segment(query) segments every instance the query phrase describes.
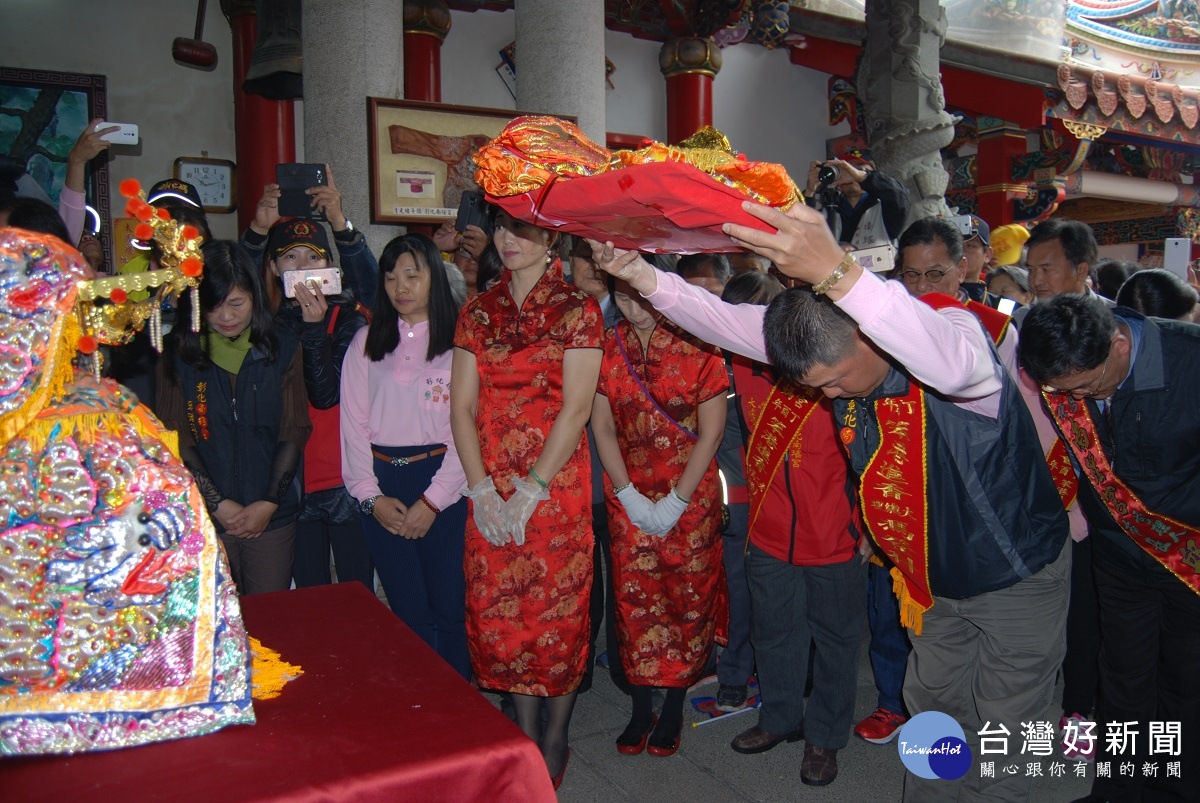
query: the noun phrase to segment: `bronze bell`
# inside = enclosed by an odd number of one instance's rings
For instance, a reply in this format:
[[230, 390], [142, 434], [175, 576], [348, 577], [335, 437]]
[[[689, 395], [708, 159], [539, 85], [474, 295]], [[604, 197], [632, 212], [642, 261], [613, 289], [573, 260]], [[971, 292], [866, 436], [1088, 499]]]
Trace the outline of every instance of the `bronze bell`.
[[243, 85], [244, 92], [260, 95], [275, 100], [299, 99], [303, 97], [302, 67], [303, 63], [301, 33], [301, 0], [256, 0], [257, 36]]

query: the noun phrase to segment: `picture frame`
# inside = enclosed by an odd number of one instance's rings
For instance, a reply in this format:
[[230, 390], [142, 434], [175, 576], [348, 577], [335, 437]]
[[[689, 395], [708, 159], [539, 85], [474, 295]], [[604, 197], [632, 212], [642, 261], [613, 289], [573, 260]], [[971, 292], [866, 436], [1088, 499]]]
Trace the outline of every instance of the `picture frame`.
[[[70, 73], [33, 69], [0, 67], [0, 153], [15, 161], [14, 169], [23, 166], [25, 174], [33, 178], [56, 209], [65, 182], [68, 156], [76, 141], [92, 119], [107, 117], [106, 75]], [[99, 237], [109, 266], [114, 264], [110, 185], [107, 154], [102, 154], [87, 164], [85, 179], [86, 204], [96, 210], [101, 222]]]
[[[456, 218], [459, 199], [464, 190], [480, 191], [474, 181], [472, 155], [515, 118], [532, 113], [528, 112], [459, 106], [429, 102], [367, 97], [371, 223], [396, 225], [419, 224], [437, 225]], [[557, 115], [574, 123], [575, 117]]]

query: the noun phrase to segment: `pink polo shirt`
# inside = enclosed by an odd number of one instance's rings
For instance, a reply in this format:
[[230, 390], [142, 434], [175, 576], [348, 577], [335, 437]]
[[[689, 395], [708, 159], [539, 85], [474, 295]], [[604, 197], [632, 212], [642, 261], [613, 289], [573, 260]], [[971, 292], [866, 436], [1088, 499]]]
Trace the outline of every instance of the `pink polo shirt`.
[[453, 348], [426, 362], [429, 333], [428, 321], [411, 326], [399, 321], [400, 342], [397, 347], [379, 362], [371, 362], [363, 350], [369, 328], [360, 328], [347, 350], [342, 369], [340, 405], [343, 480], [350, 495], [359, 501], [381, 494], [376, 478], [371, 445], [404, 447], [446, 444], [447, 452], [425, 495], [438, 509], [444, 509], [458, 501], [467, 484], [451, 434], [449, 392]]

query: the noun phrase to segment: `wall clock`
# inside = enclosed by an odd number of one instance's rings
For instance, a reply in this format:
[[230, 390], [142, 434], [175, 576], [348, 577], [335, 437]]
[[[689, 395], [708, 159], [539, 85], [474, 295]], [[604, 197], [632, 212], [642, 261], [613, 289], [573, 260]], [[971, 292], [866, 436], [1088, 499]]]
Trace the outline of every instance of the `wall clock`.
[[236, 167], [234, 162], [230, 160], [201, 157], [179, 157], [174, 162], [174, 176], [193, 185], [197, 189], [206, 212], [215, 213], [229, 213], [236, 209]]

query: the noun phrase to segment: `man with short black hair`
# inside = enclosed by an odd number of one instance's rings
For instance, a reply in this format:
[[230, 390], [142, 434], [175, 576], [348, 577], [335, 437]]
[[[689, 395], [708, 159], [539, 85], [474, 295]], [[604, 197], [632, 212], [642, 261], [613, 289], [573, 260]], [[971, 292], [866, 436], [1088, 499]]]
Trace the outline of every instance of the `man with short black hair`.
[[1091, 267], [1096, 261], [1098, 248], [1092, 229], [1081, 221], [1051, 218], [1038, 224], [1031, 232], [1026, 245], [1027, 250], [1026, 263], [1031, 287], [1038, 301], [1044, 301], [1057, 295], [1068, 293], [1093, 294], [1088, 284]]
[[[895, 283], [881, 281], [844, 253], [817, 212], [797, 204], [785, 212], [748, 202], [742, 207], [773, 231], [726, 223], [733, 243], [768, 257], [786, 274], [813, 285], [784, 292], [766, 309], [720, 304], [667, 275], [657, 274], [633, 254], [618, 254], [607, 245], [597, 260], [603, 269], [626, 280], [671, 320], [711, 343], [772, 363], [782, 376], [816, 388], [833, 401], [836, 425], [859, 483], [863, 512], [873, 539], [894, 563], [901, 615], [914, 636], [903, 694], [911, 712], [941, 711], [959, 722], [976, 757], [984, 724], [1035, 720], [1048, 705], [1061, 659], [1070, 562], [1065, 512], [1015, 380], [1001, 367], [977, 318], [951, 298], [914, 299]], [[984, 778], [974, 766], [958, 781], [905, 776], [905, 799], [911, 803], [988, 796], [1001, 800], [1028, 799], [1031, 777]], [[804, 758], [829, 760], [832, 751], [809, 742]]]
[[[1020, 356], [1023, 367], [1043, 388], [1043, 394], [1076, 464], [1082, 467], [1079, 498], [1091, 528], [1093, 570], [1100, 610], [1099, 693], [1097, 707], [1097, 760], [1117, 762], [1154, 754], [1154, 724], [1176, 723], [1184, 734], [1200, 734], [1200, 689], [1194, 679], [1200, 663], [1200, 417], [1196, 402], [1200, 395], [1200, 326], [1144, 317], [1127, 308], [1110, 309], [1097, 299], [1064, 294], [1031, 308], [1023, 325]], [[1161, 772], [1155, 777], [1113, 771], [1109, 777], [1096, 776], [1089, 801], [1196, 800], [1200, 797], [1200, 750], [1178, 741], [1165, 760], [1181, 762], [1180, 773]], [[1131, 747], [1114, 754], [1111, 728], [1130, 735]]]

